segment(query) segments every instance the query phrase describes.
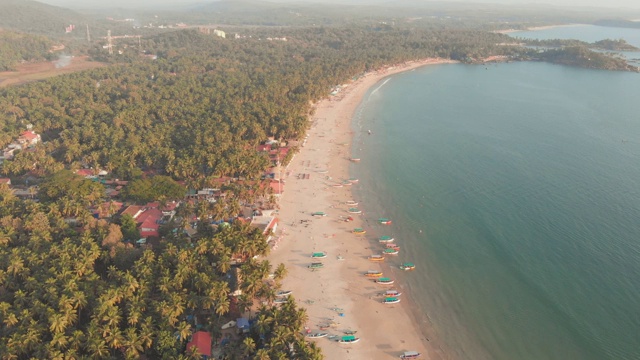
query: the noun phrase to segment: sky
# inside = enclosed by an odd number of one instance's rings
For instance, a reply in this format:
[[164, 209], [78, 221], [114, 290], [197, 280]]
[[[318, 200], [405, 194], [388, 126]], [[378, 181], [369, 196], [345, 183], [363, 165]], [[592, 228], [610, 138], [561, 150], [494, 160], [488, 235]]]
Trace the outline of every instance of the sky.
[[[640, 1], [636, 0], [463, 0], [448, 0], [450, 1], [472, 3], [489, 3], [519, 5], [527, 4], [563, 6], [605, 7], [606, 8], [623, 8], [640, 9]], [[96, 7], [106, 8], [121, 7], [131, 8], [153, 6], [163, 6], [175, 4], [181, 4], [211, 2], [202, 0], [95, 0], [38, 0], [41, 2], [57, 6], [81, 8]], [[366, 4], [367, 0], [330, 0], [331, 3], [360, 4]], [[289, 2], [318, 3], [327, 2], [322, 0], [270, 0], [273, 2]], [[383, 1], [391, 5], [393, 0]], [[372, 0], [377, 3], [384, 2], [380, 0]], [[447, 2], [441, 0], [440, 3]]]

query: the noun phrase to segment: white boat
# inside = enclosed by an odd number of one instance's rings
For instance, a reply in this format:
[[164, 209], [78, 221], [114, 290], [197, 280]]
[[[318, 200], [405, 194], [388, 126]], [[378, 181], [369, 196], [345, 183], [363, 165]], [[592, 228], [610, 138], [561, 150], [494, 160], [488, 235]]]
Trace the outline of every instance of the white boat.
[[273, 303], [276, 304], [282, 304], [287, 302], [288, 301], [288, 297], [280, 297], [276, 299], [275, 299]]
[[308, 338], [320, 338], [328, 336], [328, 333], [315, 333], [307, 335]]
[[402, 355], [399, 357], [402, 359], [415, 359], [421, 356], [421, 355], [419, 352], [415, 351], [407, 351]]
[[349, 208], [348, 211], [348, 213], [353, 214], [360, 214], [363, 212], [357, 208]]
[[347, 205], [352, 206], [357, 206], [359, 203], [355, 201], [351, 200], [350, 200], [346, 202]]
[[386, 297], [383, 302], [385, 304], [395, 304], [400, 302], [400, 299], [396, 297]]
[[397, 290], [388, 290], [384, 292], [379, 294], [379, 295], [387, 297], [398, 297], [402, 295], [402, 293]]
[[284, 291], [280, 291], [277, 293], [276, 294], [277, 297], [282, 297], [290, 295], [293, 292], [290, 290], [282, 290]]
[[342, 338], [337, 342], [342, 343], [355, 343], [359, 341], [361, 339], [349, 334], [348, 336], [342, 336]]
[[394, 238], [390, 236], [382, 236], [379, 238], [379, 242], [382, 243], [390, 243], [394, 241]]

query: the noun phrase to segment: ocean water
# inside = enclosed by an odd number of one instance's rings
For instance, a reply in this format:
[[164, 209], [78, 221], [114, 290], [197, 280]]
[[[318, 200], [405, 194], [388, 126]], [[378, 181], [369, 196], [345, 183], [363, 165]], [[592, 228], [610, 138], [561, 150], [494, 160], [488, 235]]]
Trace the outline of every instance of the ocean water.
[[[640, 74], [587, 70], [543, 63], [500, 63], [486, 66], [457, 64], [429, 66], [389, 78], [369, 90], [352, 123], [356, 134], [352, 152], [363, 161], [351, 165], [352, 174], [361, 180], [354, 190], [364, 209], [373, 248], [380, 248], [373, 236], [393, 235], [402, 249], [398, 257], [390, 261], [392, 267], [408, 260], [418, 265], [414, 272], [391, 270], [415, 303], [422, 322], [429, 319], [454, 359], [617, 359], [640, 359]], [[374, 221], [381, 216], [393, 219], [393, 226], [379, 225]]]

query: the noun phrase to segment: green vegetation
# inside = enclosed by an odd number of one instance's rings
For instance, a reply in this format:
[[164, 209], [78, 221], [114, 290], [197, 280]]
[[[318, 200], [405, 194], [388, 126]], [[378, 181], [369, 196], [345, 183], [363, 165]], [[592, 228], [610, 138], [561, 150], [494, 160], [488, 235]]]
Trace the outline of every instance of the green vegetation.
[[30, 62], [48, 60], [52, 59], [49, 51], [52, 41], [44, 37], [17, 33], [10, 31], [4, 31], [0, 30], [0, 71], [13, 70], [15, 65], [20, 62]]
[[[318, 347], [305, 341], [300, 331], [308, 319], [304, 309], [297, 308], [293, 299], [278, 307], [272, 306], [278, 281], [287, 273], [282, 263], [274, 271], [275, 286], [269, 279], [271, 264], [253, 258], [268, 253], [263, 233], [237, 220], [229, 226], [211, 226], [239, 215], [242, 203], [268, 202], [273, 206], [269, 181], [260, 179], [273, 160], [255, 148], [270, 137], [284, 141], [302, 139], [308, 127], [312, 104], [326, 97], [332, 87], [384, 66], [431, 57], [477, 62], [497, 54], [509, 59], [535, 59], [590, 68], [624, 69], [624, 61], [588, 49], [583, 43], [558, 42], [563, 48], [541, 52], [520, 46], [510, 36], [477, 30], [514, 24], [512, 18], [487, 25], [491, 10], [474, 16], [463, 6], [430, 17], [429, 7], [402, 7], [392, 16], [385, 7], [348, 7], [338, 16], [337, 8], [223, 1], [215, 3], [190, 17], [234, 23], [223, 30], [240, 37], [223, 39], [191, 30], [139, 30], [151, 34], [137, 41], [119, 41], [112, 56], [103, 49], [104, 39], [78, 47], [78, 32], [63, 41], [110, 66], [0, 90], [0, 145], [6, 146], [30, 123], [44, 140], [34, 148], [17, 152], [14, 159], [3, 162], [0, 173], [13, 178], [37, 178], [38, 192], [32, 182], [33, 199], [20, 200], [4, 185], [0, 185], [0, 330], [0, 358], [30, 358], [83, 357], [113, 359], [146, 357], [156, 359], [186, 358], [185, 345], [194, 329], [201, 328], [220, 338], [220, 325], [260, 301], [257, 320], [246, 338], [224, 350], [226, 358], [282, 358], [321, 359]], [[135, 247], [140, 234], [131, 215], [117, 216], [108, 221], [93, 219], [92, 210], [106, 199], [103, 185], [74, 174], [72, 170], [88, 168], [107, 170], [114, 177], [130, 181], [119, 195], [124, 199], [140, 203], [181, 199], [187, 189], [216, 188], [225, 193], [225, 199], [181, 204], [175, 217], [161, 227], [162, 238], [149, 246]], [[49, 35], [60, 32], [69, 21], [93, 23], [101, 31], [112, 25], [61, 9], [27, 1], [9, 0], [0, 5], [0, 26]], [[48, 39], [0, 31], [0, 67], [47, 57]], [[626, 49], [624, 42], [611, 40], [595, 43], [602, 48]], [[160, 15], [163, 21], [180, 20], [186, 12]], [[278, 27], [239, 26], [256, 23], [258, 17], [267, 25], [297, 25]], [[292, 150], [280, 161], [286, 164], [294, 154]], [[154, 61], [141, 54], [158, 55]]]
[[633, 71], [637, 71], [637, 68], [628, 64], [626, 60], [609, 56], [598, 52], [592, 51], [585, 47], [574, 46], [576, 47], [568, 47], [560, 49], [552, 49], [544, 52], [538, 55], [539, 59], [541, 60], [559, 64], [593, 69], [616, 70]]

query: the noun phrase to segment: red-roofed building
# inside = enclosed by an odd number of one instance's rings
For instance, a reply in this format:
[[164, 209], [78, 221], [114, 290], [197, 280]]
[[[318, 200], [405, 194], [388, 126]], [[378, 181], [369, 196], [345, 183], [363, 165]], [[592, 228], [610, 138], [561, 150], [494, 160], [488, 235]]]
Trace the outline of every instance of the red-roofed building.
[[211, 350], [212, 340], [211, 336], [208, 332], [202, 331], [198, 331], [192, 335], [192, 339], [187, 345], [187, 351], [192, 351], [194, 348], [201, 356], [202, 354], [203, 359], [208, 359], [211, 355]]
[[270, 151], [271, 149], [271, 145], [266, 144], [264, 145], [258, 145], [256, 149], [258, 150], [256, 151], [263, 152]]
[[0, 178], [0, 184], [4, 184], [11, 185], [11, 180], [8, 178]]
[[269, 185], [273, 191], [273, 194], [277, 196], [281, 195], [284, 191], [284, 184], [280, 181], [270, 181], [270, 183]]
[[76, 171], [76, 174], [82, 176], [86, 178], [90, 178], [95, 177], [94, 171], [91, 169], [80, 169]]
[[27, 130], [29, 131], [25, 131], [18, 137], [18, 142], [22, 144], [27, 144], [27, 146], [32, 145], [34, 145], [41, 141], [41, 136], [33, 131], [31, 130]]
[[134, 205], [130, 205], [120, 214], [123, 215], [129, 215], [133, 217], [135, 220], [143, 211], [143, 207], [141, 206]]
[[140, 233], [141, 237], [145, 238], [148, 237], [159, 237], [159, 229], [160, 225], [159, 222], [164, 216], [162, 212], [158, 208], [154, 208], [145, 211], [136, 218], [137, 222], [140, 224], [138, 228]]

